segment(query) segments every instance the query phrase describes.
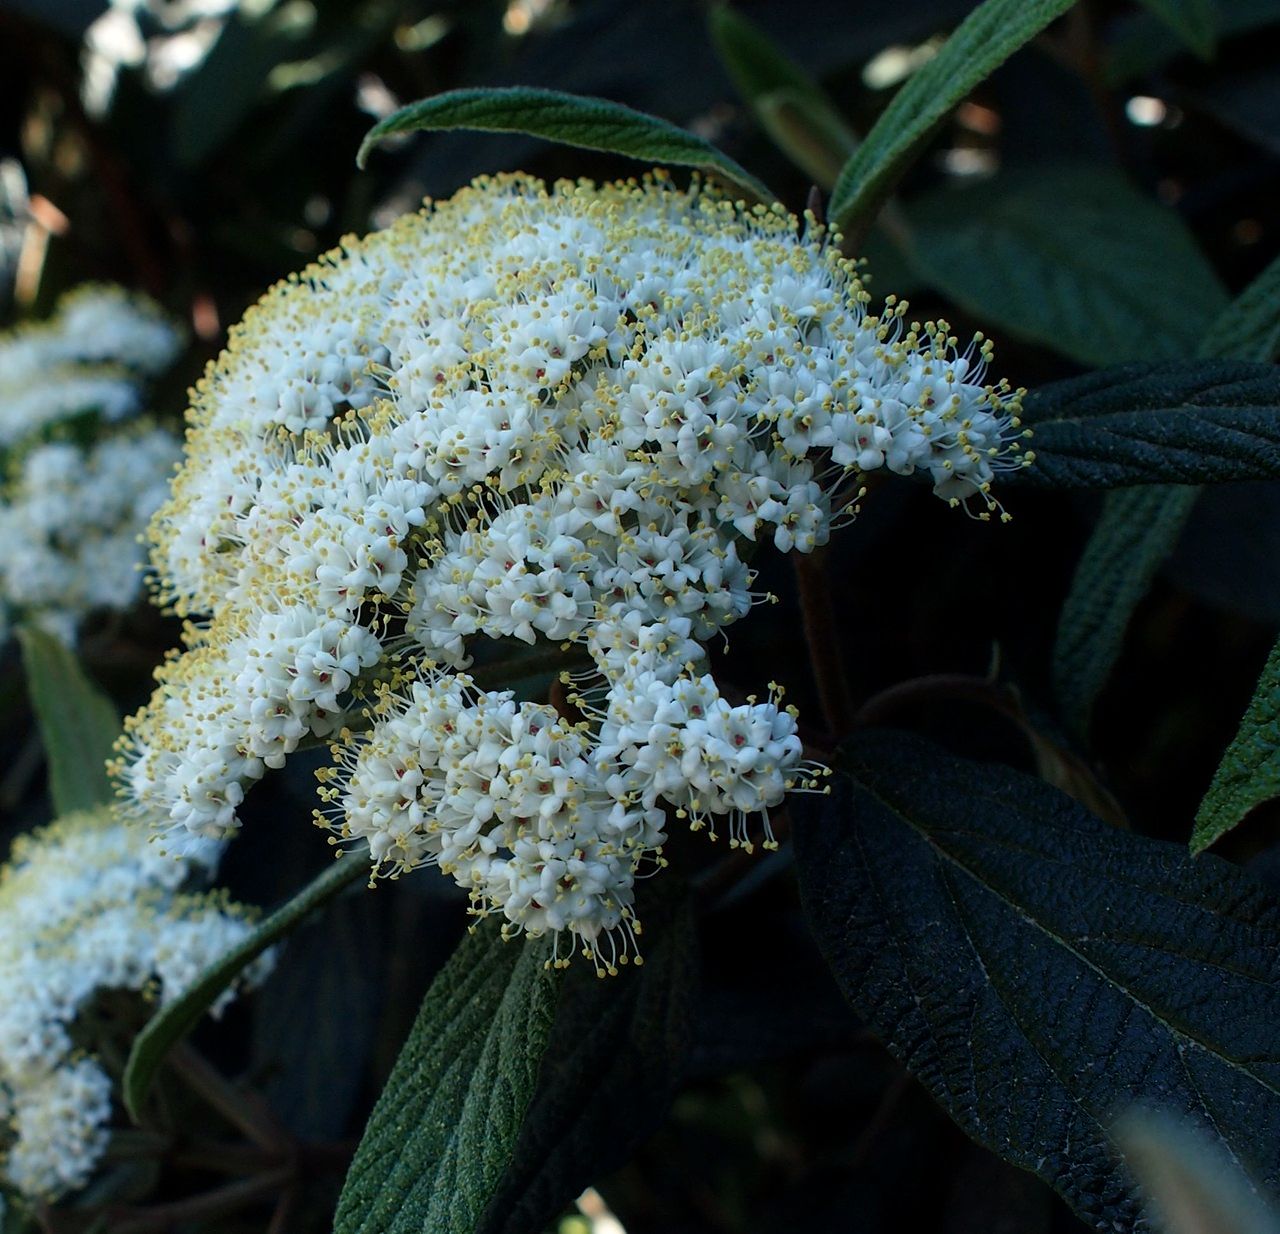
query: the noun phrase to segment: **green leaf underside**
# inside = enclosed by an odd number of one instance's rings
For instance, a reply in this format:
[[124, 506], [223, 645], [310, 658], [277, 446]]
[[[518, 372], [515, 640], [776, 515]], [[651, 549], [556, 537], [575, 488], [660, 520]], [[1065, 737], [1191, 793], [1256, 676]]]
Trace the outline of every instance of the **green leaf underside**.
[[708, 25], [715, 48], [734, 85], [778, 148], [821, 187], [831, 189], [842, 167], [857, 146], [856, 136], [816, 82], [798, 65], [780, 51], [764, 33], [730, 5], [720, 3], [712, 9]]
[[901, 87], [839, 175], [829, 207], [828, 214], [841, 230], [848, 231], [866, 222], [944, 117], [1015, 51], [1073, 5], [1073, 0], [985, 0], [956, 28], [935, 57], [913, 74]]
[[1270, 653], [1238, 732], [1226, 752], [1197, 814], [1191, 840], [1192, 851], [1200, 852], [1234, 827], [1256, 806], [1280, 795], [1280, 644], [1279, 640]]
[[1149, 200], [1117, 173], [1095, 167], [1066, 165], [1029, 172], [1004, 172], [988, 180], [928, 194], [910, 205], [911, 262], [930, 284], [995, 329], [1043, 344], [1090, 367], [1147, 359], [1186, 357], [1199, 343], [1204, 316], [1186, 311], [1189, 302], [1211, 316], [1227, 305], [1226, 292], [1176, 213]]
[[875, 732], [847, 745], [840, 760], [855, 782], [840, 779], [827, 799], [796, 801], [796, 859], [805, 907], [824, 955], [851, 1003], [965, 1131], [1006, 1159], [1041, 1176], [1100, 1231], [1141, 1227], [1138, 1202], [1106, 1132], [1116, 1115], [1137, 1101], [1152, 1103], [1193, 1120], [1265, 1186], [1280, 1183], [1274, 1146], [1280, 1133], [1280, 1061], [1274, 1024], [1280, 1021], [1280, 905], [1238, 868], [1210, 856], [1191, 858], [1179, 847], [1111, 827], [1053, 788], [1011, 769], [960, 761], [917, 739]]
[[1157, 483], [1192, 484], [1280, 477], [1280, 374], [1273, 366], [1235, 361], [1187, 361], [1122, 366], [1040, 387], [1025, 400], [1024, 420], [1033, 427], [1036, 464], [1004, 477], [1003, 483], [1045, 488], [1108, 488]]
[[474, 1234], [521, 1234], [550, 1227], [556, 1214], [593, 1181], [624, 1165], [637, 1144], [659, 1127], [680, 1085], [685, 1057], [692, 1039], [697, 973], [696, 935], [692, 903], [682, 896], [663, 912], [648, 904], [643, 913], [646, 925], [643, 967], [620, 968], [618, 976], [602, 982], [587, 964], [575, 964], [563, 975], [559, 1006], [534, 1095], [508, 1165]]
[[772, 201], [773, 195], [764, 184], [707, 141], [662, 119], [607, 100], [530, 87], [467, 88], [448, 91], [406, 106], [376, 124], [363, 139], [356, 161], [363, 167], [370, 151], [385, 137], [419, 131], [460, 129], [489, 132], [518, 132], [577, 147], [612, 153], [652, 163], [692, 167], [727, 179], [763, 201]]
[[1144, 7], [1161, 19], [1196, 54], [1207, 59], [1213, 54], [1217, 31], [1216, 11], [1212, 0], [1141, 0]]
[[[1198, 487], [1154, 486], [1109, 494], [1077, 568], [1059, 623], [1053, 658], [1055, 693], [1068, 723], [1081, 737], [1087, 733], [1091, 710], [1122, 650], [1125, 634], [1133, 614], [1177, 540], [1195, 504]], [[1280, 346], [1280, 259], [1276, 259], [1244, 292], [1221, 311], [1198, 345], [1202, 358], [1270, 361]]]
[[56, 815], [93, 808], [113, 800], [113, 792], [105, 766], [122, 725], [112, 703], [85, 675], [73, 653], [52, 636], [31, 626], [18, 628], [29, 695], [35, 712], [49, 768], [49, 789]]
[[293, 898], [262, 921], [246, 939], [211, 966], [181, 996], [155, 1014], [135, 1040], [126, 1065], [122, 1085], [125, 1107], [136, 1122], [155, 1076], [170, 1048], [187, 1035], [209, 1008], [249, 964], [306, 918], [310, 913], [369, 870], [367, 863], [357, 854], [346, 854], [327, 868]]
[[502, 942], [496, 921], [487, 921], [466, 938], [433, 983], [389, 1079], [373, 1111], [343, 1187], [335, 1222], [335, 1234], [472, 1234], [509, 1161], [537, 1081], [539, 1063], [552, 1026], [559, 974], [545, 969], [549, 939]]

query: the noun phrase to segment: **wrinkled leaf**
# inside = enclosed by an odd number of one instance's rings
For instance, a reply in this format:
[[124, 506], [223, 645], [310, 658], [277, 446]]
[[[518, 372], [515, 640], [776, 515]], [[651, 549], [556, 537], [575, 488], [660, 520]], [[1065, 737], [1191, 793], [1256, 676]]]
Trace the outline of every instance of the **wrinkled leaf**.
[[111, 702], [85, 675], [73, 653], [51, 635], [31, 626], [18, 628], [27, 683], [48, 762], [50, 791], [56, 815], [90, 808], [111, 801], [113, 794], [105, 766], [122, 724]]
[[1057, 790], [1012, 769], [960, 760], [923, 741], [888, 732], [866, 734], [845, 746], [839, 761], [853, 780], [837, 779], [830, 798], [797, 798], [795, 844], [802, 897], [820, 947], [851, 1004], [968, 1134], [1006, 1159], [1040, 1175], [1098, 1230], [1133, 1229], [1140, 1206], [1107, 1131], [1117, 1112], [1139, 1102], [1156, 1102], [1202, 1127], [1266, 1186], [1280, 1180], [1274, 1145], [1280, 1132], [1280, 1058], [1273, 1028], [1280, 1016], [1280, 903], [1236, 866], [1107, 825]]
[[838, 176], [828, 213], [839, 229], [850, 231], [866, 222], [946, 115], [1014, 52], [1072, 6], [1073, 0], [985, 0], [960, 24], [935, 57], [918, 70], [903, 85]]
[[651, 163], [693, 167], [723, 177], [765, 202], [773, 197], [765, 185], [707, 141], [663, 119], [602, 99], [577, 96], [554, 90], [527, 87], [463, 88], [445, 92], [406, 106], [376, 124], [363, 139], [356, 162], [363, 167], [370, 151], [387, 136], [427, 130], [463, 130], [524, 133], [573, 146], [617, 154]]
[[987, 324], [1047, 346], [1086, 365], [1099, 366], [1135, 360], [1185, 356], [1197, 345], [1202, 329], [1196, 315], [1186, 312], [1187, 297], [1211, 315], [1218, 312], [1228, 300], [1220, 283], [1176, 213], [1146, 198], [1117, 173], [1084, 165], [1003, 173], [981, 182], [935, 192], [914, 202], [907, 213], [911, 231], [910, 257], [920, 276]]
[[536, 1085], [539, 1066], [553, 1022], [559, 975], [544, 965], [550, 953], [549, 939], [502, 942], [496, 922], [488, 921], [465, 939], [432, 985], [392, 1073], [372, 1113], [344, 1185], [335, 1220], [335, 1234], [472, 1234], [508, 1163]]
[[1110, 488], [1155, 483], [1188, 484], [1274, 478], [1280, 474], [1280, 374], [1273, 366], [1232, 361], [1187, 361], [1122, 366], [1040, 387], [1026, 399], [1024, 420], [1034, 427], [1035, 464], [1006, 476], [1003, 483], [1048, 488]]
[[[1055, 692], [1068, 723], [1081, 735], [1087, 733], [1090, 712], [1119, 655], [1132, 614], [1176, 542], [1196, 502], [1198, 488], [1182, 486], [1155, 486], [1139, 490], [1123, 490], [1109, 494], [1078, 566], [1060, 620], [1053, 661]], [[1269, 361], [1280, 344], [1280, 258], [1218, 316], [1198, 344], [1201, 357]]]
[[205, 971], [187, 991], [154, 1015], [133, 1043], [124, 1074], [122, 1087], [125, 1107], [136, 1122], [153, 1080], [169, 1049], [189, 1033], [208, 1009], [250, 963], [346, 886], [368, 872], [368, 864], [356, 854], [348, 854], [333, 863], [289, 901], [266, 918], [243, 941]]
[[621, 968], [617, 976], [601, 982], [587, 963], [574, 964], [562, 977], [563, 987], [536, 1090], [507, 1167], [476, 1229], [476, 1234], [520, 1234], [541, 1229], [590, 1183], [624, 1164], [635, 1146], [661, 1124], [680, 1083], [692, 1036], [693, 1002], [697, 978], [696, 936], [691, 902], [684, 898], [661, 913], [645, 909], [644, 965]]
[[735, 9], [722, 3], [712, 9], [708, 25], [716, 50], [737, 89], [779, 149], [820, 186], [829, 189], [858, 143], [855, 135], [822, 90], [802, 68], [782, 53], [766, 34]]

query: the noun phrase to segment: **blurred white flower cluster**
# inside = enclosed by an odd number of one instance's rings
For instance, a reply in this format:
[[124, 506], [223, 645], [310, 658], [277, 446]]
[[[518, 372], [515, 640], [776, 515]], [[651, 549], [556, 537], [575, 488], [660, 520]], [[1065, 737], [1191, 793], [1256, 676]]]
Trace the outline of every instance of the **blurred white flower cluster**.
[[[171, 1002], [211, 963], [241, 940], [252, 927], [244, 912], [220, 895], [184, 893], [181, 886], [208, 873], [220, 850], [216, 842], [194, 847], [186, 862], [160, 855], [145, 829], [126, 824], [105, 809], [70, 815], [15, 842], [8, 863], [0, 872], [0, 1179], [32, 1198], [53, 1199], [86, 1184], [107, 1147], [112, 1110], [112, 1079], [101, 1061], [78, 1044], [78, 1032], [94, 1036], [82, 1018], [94, 1015], [96, 999], [108, 992], [141, 991]], [[243, 986], [258, 983], [271, 966], [270, 955], [254, 963], [214, 1009], [216, 1014]]]
[[[702, 186], [679, 192], [663, 179], [599, 186], [492, 178], [337, 251], [272, 290], [246, 317], [197, 389], [184, 464], [151, 530], [164, 597], [189, 618], [186, 653], [164, 665], [153, 700], [131, 723], [118, 771], [124, 795], [143, 813], [168, 819], [168, 841], [228, 834], [247, 786], [306, 741], [333, 741], [339, 758], [322, 774], [323, 821], [344, 842], [367, 841], [377, 874], [435, 863], [471, 892], [475, 912], [501, 911], [513, 931], [554, 932], [608, 969], [633, 946], [632, 885], [644, 862], [658, 863], [669, 813], [749, 845], [789, 790], [813, 786], [816, 769], [804, 765], [793, 713], [777, 697], [730, 702], [706, 670], [704, 644], [758, 601], [747, 559], [757, 541], [808, 553], [851, 515], [868, 472], [927, 473], [943, 498], [993, 511], [992, 477], [1025, 463], [1014, 393], [983, 381], [990, 348], [980, 340], [959, 352], [944, 323], [910, 323], [900, 302], [873, 313], [855, 270], [821, 229], [778, 210], [740, 207]], [[483, 687], [483, 640], [577, 648], [590, 667], [559, 711]]]
[[109, 287], [90, 285], [65, 296], [50, 320], [0, 334], [0, 524], [0, 640], [15, 619], [29, 619], [72, 643], [84, 618], [93, 612], [126, 609], [139, 595], [144, 554], [137, 537], [166, 495], [168, 477], [181, 453], [172, 433], [128, 421], [141, 410], [146, 381], [171, 364], [182, 342], [177, 332], [149, 302]]

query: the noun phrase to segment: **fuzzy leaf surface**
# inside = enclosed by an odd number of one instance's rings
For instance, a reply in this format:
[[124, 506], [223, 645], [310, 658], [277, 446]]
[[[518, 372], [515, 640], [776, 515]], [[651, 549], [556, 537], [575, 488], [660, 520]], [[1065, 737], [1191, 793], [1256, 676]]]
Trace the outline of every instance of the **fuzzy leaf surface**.
[[371, 1115], [344, 1184], [335, 1220], [335, 1234], [473, 1234], [510, 1160], [537, 1083], [538, 1071], [554, 1020], [559, 974], [543, 967], [550, 953], [549, 939], [503, 942], [492, 920], [466, 936], [427, 993], [411, 1032]]
[[1024, 419], [1034, 430], [1035, 464], [1004, 477], [1003, 483], [1048, 488], [1109, 488], [1158, 483], [1193, 484], [1280, 477], [1280, 371], [1270, 365], [1206, 360], [1126, 365], [1039, 387], [1025, 400]]
[[644, 965], [621, 968], [617, 976], [601, 982], [587, 963], [574, 964], [563, 974], [561, 995], [537, 1087], [507, 1167], [475, 1234], [521, 1234], [551, 1226], [557, 1213], [594, 1180], [624, 1165], [636, 1145], [661, 1124], [679, 1087], [692, 1037], [698, 961], [692, 903], [682, 895], [672, 903], [645, 907]]
[[458, 129], [489, 132], [518, 132], [577, 147], [617, 154], [651, 163], [692, 167], [727, 179], [765, 202], [774, 199], [767, 187], [711, 143], [663, 119], [610, 101], [541, 88], [517, 86], [450, 90], [410, 104], [377, 123], [363, 139], [356, 161], [363, 167], [370, 151], [386, 137], [420, 131]]
[[885, 732], [867, 734], [844, 746], [838, 761], [851, 778], [837, 780], [830, 798], [797, 798], [795, 843], [802, 898], [820, 947], [849, 1001], [964, 1130], [1007, 1160], [1041, 1176], [1099, 1231], [1143, 1229], [1141, 1206], [1107, 1131], [1117, 1114], [1136, 1103], [1156, 1104], [1202, 1127], [1228, 1156], [1267, 1187], [1280, 1183], [1280, 1162], [1272, 1149], [1280, 1132], [1280, 902], [1235, 865], [1107, 825], [1056, 789], [1009, 768], [960, 760], [921, 740]]
[[[1064, 606], [1055, 644], [1053, 666], [1055, 692], [1069, 725], [1080, 735], [1087, 733], [1091, 710], [1119, 656], [1129, 622], [1163, 562], [1169, 556], [1196, 502], [1198, 486], [1154, 486], [1109, 493], [1080, 561]], [[1280, 262], [1278, 258], [1236, 299], [1221, 312], [1199, 343], [1199, 354], [1205, 358], [1270, 361], [1280, 346]]]

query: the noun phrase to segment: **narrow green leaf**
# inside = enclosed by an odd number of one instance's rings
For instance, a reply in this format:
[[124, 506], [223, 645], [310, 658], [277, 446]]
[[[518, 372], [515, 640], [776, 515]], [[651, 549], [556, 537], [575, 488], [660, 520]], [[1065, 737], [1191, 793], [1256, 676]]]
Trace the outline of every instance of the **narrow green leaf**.
[[985, 0], [960, 24], [935, 57], [919, 69], [902, 86], [839, 175], [827, 213], [841, 230], [848, 232], [863, 227], [945, 116], [1011, 55], [1070, 7], [1074, 0]]
[[[1198, 487], [1155, 486], [1139, 490], [1122, 490], [1109, 494], [1078, 566], [1062, 611], [1053, 657], [1055, 692], [1068, 724], [1081, 736], [1087, 734], [1091, 710], [1118, 658], [1132, 614], [1174, 546], [1196, 502]], [[1278, 258], [1236, 299], [1221, 311], [1199, 343], [1198, 353], [1205, 358], [1271, 361], [1280, 345], [1280, 262]]]
[[1222, 311], [1209, 328], [1201, 343], [1199, 354], [1204, 357], [1265, 361], [1274, 360], [1280, 352], [1280, 258], [1276, 258], [1235, 300]]
[[1255, 692], [1234, 739], [1225, 754], [1197, 814], [1191, 840], [1192, 852], [1202, 851], [1239, 823], [1255, 807], [1280, 795], [1280, 644], [1279, 640], [1272, 650], [1259, 678]]
[[1078, 563], [1061, 615], [1053, 655], [1053, 686], [1065, 723], [1081, 737], [1088, 732], [1092, 708], [1118, 658], [1130, 620], [1187, 519], [1200, 492], [1199, 486], [1153, 486], [1140, 488], [1120, 488], [1107, 493], [1098, 522]]
[[797, 798], [791, 809], [801, 895], [820, 948], [847, 998], [957, 1123], [978, 1142], [1049, 1182], [1086, 1221], [1104, 1231], [1143, 1229], [1140, 1202], [1108, 1132], [1118, 1111], [1154, 1102], [1197, 1125], [1266, 1187], [1280, 1183], [1280, 1064], [1273, 1027], [1280, 1019], [1280, 902], [1236, 865], [1108, 825], [1058, 790], [1008, 767], [971, 763], [901, 733], [869, 733], [846, 745], [839, 760], [853, 779], [836, 778], [829, 798]]
[[[573, 966], [561, 977], [563, 988], [535, 1092], [507, 1167], [475, 1229], [475, 1234], [521, 1234], [550, 1227], [556, 1214], [593, 1181], [624, 1165], [637, 1144], [660, 1126], [681, 1083], [692, 1040], [698, 977], [697, 935], [692, 901], [683, 890], [674, 895], [664, 886], [644, 904], [644, 965], [620, 969], [617, 976], [601, 982], [587, 963]], [[670, 875], [654, 883], [675, 881]]]
[[490, 132], [518, 132], [573, 146], [612, 153], [652, 163], [692, 167], [728, 179], [764, 202], [774, 198], [766, 186], [709, 142], [665, 120], [607, 100], [530, 87], [467, 88], [448, 91], [408, 105], [377, 123], [364, 138], [357, 156], [358, 165], [363, 167], [371, 150], [385, 137], [418, 131], [459, 129]]
[[334, 1234], [472, 1234], [509, 1161], [536, 1086], [539, 1064], [552, 1027], [559, 975], [546, 967], [550, 940], [502, 941], [496, 921], [487, 921], [466, 938], [430, 987], [412, 1030], [372, 1114], [345, 1181], [335, 1220]]
[[1280, 1234], [1280, 1211], [1262, 1199], [1255, 1185], [1238, 1164], [1203, 1135], [1158, 1111], [1140, 1110], [1123, 1115], [1114, 1129], [1116, 1138], [1158, 1221], [1156, 1228], [1171, 1234]]
[[1280, 477], [1280, 371], [1270, 365], [1202, 360], [1121, 366], [1040, 387], [1025, 401], [1025, 419], [1034, 429], [1035, 464], [1005, 476], [1004, 483], [1045, 488], [1111, 488], [1145, 484], [1191, 484]]
[[44, 745], [49, 771], [49, 787], [56, 815], [98, 806], [113, 799], [113, 793], [105, 767], [121, 725], [114, 706], [85, 675], [73, 653], [52, 636], [36, 628], [27, 626], [18, 628], [28, 689]]
[[1209, 320], [1228, 304], [1226, 292], [1177, 213], [1150, 200], [1116, 172], [1091, 166], [1064, 165], [1027, 172], [1002, 173], [980, 182], [940, 190], [915, 200], [906, 212], [911, 236], [909, 256], [919, 275], [993, 328], [1045, 345], [1089, 367], [1193, 354]]
[[736, 88], [779, 149], [820, 186], [830, 189], [857, 145], [856, 136], [820, 87], [800, 66], [785, 56], [757, 26], [735, 9], [722, 2], [710, 11], [709, 28], [714, 46]]
[[1193, 51], [1202, 58], [1210, 59], [1214, 52], [1217, 34], [1217, 15], [1213, 0], [1141, 0], [1144, 6], [1166, 24]]
[[169, 1049], [192, 1030], [206, 1011], [248, 965], [315, 910], [348, 885], [369, 872], [367, 863], [357, 854], [347, 853], [333, 863], [293, 898], [262, 921], [250, 935], [210, 967], [181, 996], [157, 1012], [134, 1041], [123, 1077], [123, 1098], [127, 1110], [136, 1123], [150, 1086]]

